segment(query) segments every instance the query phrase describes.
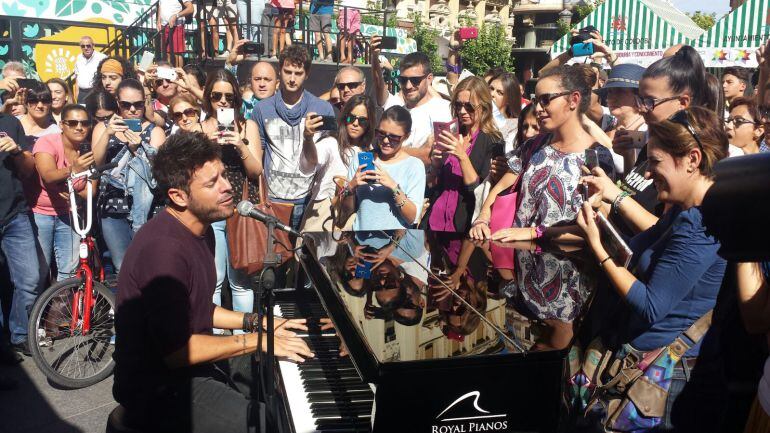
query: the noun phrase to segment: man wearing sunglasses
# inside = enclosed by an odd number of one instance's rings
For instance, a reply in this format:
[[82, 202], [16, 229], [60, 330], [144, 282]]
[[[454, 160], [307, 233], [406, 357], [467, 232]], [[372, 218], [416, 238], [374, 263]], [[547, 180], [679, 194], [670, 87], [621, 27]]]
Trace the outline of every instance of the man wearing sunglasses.
[[397, 105], [403, 106], [410, 112], [412, 119], [412, 128], [408, 137], [402, 144], [407, 154], [420, 158], [426, 165], [430, 163], [430, 151], [433, 144], [433, 122], [449, 122], [452, 118], [449, 101], [433, 96], [429, 91], [433, 78], [430, 61], [426, 54], [419, 52], [411, 53], [404, 57], [399, 66], [400, 75], [399, 80], [401, 91], [395, 95], [389, 93], [386, 87], [380, 63], [380, 45], [382, 40], [381, 36], [373, 36], [371, 43], [371, 56], [372, 72], [377, 103], [385, 110], [392, 106]]
[[76, 79], [77, 103], [81, 104], [85, 103], [86, 98], [90, 93], [93, 87], [93, 81], [96, 74], [99, 63], [108, 56], [98, 51], [95, 51], [95, 46], [93, 40], [90, 36], [83, 36], [80, 41], [80, 45], [82, 53], [78, 55], [75, 63], [74, 76]]
[[346, 66], [339, 70], [336, 76], [334, 85], [338, 89], [341, 103], [344, 106], [353, 96], [366, 93], [366, 79], [364, 73], [360, 68], [353, 66]]

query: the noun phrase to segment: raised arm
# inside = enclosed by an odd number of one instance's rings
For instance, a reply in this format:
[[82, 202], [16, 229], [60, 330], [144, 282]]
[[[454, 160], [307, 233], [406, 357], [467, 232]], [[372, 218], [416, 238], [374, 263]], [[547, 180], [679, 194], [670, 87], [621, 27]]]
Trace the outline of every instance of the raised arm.
[[374, 84], [374, 91], [378, 106], [384, 106], [388, 98], [388, 93], [379, 59], [381, 41], [382, 37], [376, 35], [372, 37], [370, 48], [371, 57], [370, 61], [372, 68], [372, 77]]

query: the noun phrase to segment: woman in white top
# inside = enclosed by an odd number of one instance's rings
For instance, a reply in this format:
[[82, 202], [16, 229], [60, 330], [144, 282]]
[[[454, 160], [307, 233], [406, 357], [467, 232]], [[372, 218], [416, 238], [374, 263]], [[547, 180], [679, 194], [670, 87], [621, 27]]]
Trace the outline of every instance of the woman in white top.
[[374, 134], [375, 109], [373, 99], [366, 95], [356, 95], [349, 100], [342, 109], [337, 121], [337, 131], [317, 135], [323, 123], [322, 117], [309, 112], [305, 122], [303, 149], [300, 160], [300, 169], [304, 175], [316, 174], [311, 193], [312, 200], [301, 227], [303, 231], [330, 231], [333, 226], [331, 212], [332, 200], [336, 190], [335, 177], [347, 177], [349, 164], [361, 149], [368, 147], [373, 140]]
[[489, 89], [497, 109], [494, 113], [495, 124], [503, 135], [505, 142], [505, 153], [510, 152], [514, 147], [514, 140], [516, 136], [518, 121], [522, 107], [522, 102], [520, 85], [514, 73], [507, 72], [500, 72], [488, 78]]

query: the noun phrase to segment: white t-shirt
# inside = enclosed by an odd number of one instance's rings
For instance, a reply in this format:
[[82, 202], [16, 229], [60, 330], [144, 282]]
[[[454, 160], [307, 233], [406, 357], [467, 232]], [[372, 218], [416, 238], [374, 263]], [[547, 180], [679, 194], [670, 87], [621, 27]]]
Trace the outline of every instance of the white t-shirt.
[[[338, 142], [334, 137], [328, 136], [315, 143], [317, 156], [317, 164], [314, 166], [310, 166], [305, 158], [304, 151], [301, 155], [300, 160], [300, 171], [305, 175], [311, 175], [315, 173], [315, 177], [311, 192], [314, 201], [318, 201], [333, 197], [336, 187], [334, 180], [334, 176], [341, 176], [347, 179], [348, 169], [347, 165], [343, 161], [339, 151]], [[361, 150], [355, 147], [347, 153], [348, 161], [352, 161], [353, 156]]]
[[[164, 26], [168, 24], [170, 19], [172, 15], [180, 13], [183, 9], [182, 4], [177, 0], [159, 0], [159, 11], [161, 23]], [[191, 0], [182, 0], [183, 3], [189, 3]], [[183, 21], [177, 20], [177, 24], [183, 24]]]
[[731, 144], [729, 144], [728, 153], [728, 157], [744, 156], [745, 152], [740, 148]]
[[[412, 118], [412, 129], [409, 138], [402, 143], [405, 148], [411, 147], [420, 148], [433, 133], [433, 122], [447, 122], [452, 120], [451, 110], [449, 102], [439, 97], [432, 97], [430, 100], [423, 104], [409, 110]], [[389, 94], [388, 98], [382, 109], [385, 109], [395, 105], [406, 106], [401, 96]]]
[[85, 58], [82, 53], [78, 55], [76, 59], [74, 73], [76, 74], [78, 87], [82, 89], [91, 89], [93, 86], [95, 77], [99, 63], [108, 56], [95, 50], [89, 59]]

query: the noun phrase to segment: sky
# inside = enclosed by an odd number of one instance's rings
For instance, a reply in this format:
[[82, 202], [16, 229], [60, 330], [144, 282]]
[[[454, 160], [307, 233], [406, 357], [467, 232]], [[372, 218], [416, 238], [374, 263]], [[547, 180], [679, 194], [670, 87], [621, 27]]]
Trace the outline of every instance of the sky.
[[729, 0], [670, 0], [676, 7], [684, 12], [694, 12], [699, 10], [703, 12], [716, 12], [718, 18], [729, 11]]

